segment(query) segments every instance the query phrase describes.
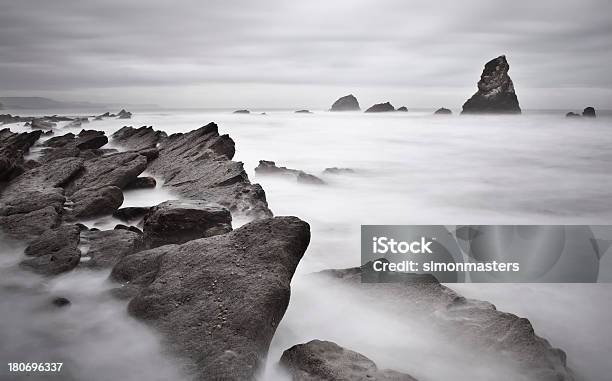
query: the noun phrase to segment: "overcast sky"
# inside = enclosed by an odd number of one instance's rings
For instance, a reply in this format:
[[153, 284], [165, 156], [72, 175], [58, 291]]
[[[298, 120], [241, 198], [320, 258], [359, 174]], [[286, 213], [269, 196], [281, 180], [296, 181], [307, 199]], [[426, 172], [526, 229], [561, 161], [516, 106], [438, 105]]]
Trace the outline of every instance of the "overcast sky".
[[580, 109], [586, 105], [612, 109], [612, 0], [435, 0], [313, 0], [303, 1], [279, 0], [203, 0], [183, 1], [117, 0], [96, 1], [66, 0], [0, 0], [0, 96], [39, 95], [61, 99], [121, 103], [152, 103], [172, 107], [234, 107], [327, 108], [337, 97], [353, 92], [364, 106], [389, 99], [396, 107], [459, 107], [474, 91], [485, 61], [504, 53], [510, 62], [510, 71], [522, 108], [547, 108]]

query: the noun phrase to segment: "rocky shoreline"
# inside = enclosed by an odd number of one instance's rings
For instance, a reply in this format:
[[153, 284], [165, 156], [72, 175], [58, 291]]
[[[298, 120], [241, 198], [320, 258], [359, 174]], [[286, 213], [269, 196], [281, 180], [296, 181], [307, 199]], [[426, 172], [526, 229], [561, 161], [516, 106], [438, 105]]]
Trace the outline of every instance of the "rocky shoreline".
[[[0, 131], [0, 226], [6, 235], [27, 245], [21, 267], [46, 276], [54, 276], [79, 268], [110, 269], [112, 279], [117, 285], [113, 295], [128, 300], [128, 312], [161, 333], [170, 351], [178, 356], [185, 372], [198, 380], [254, 380], [266, 357], [270, 343], [289, 303], [291, 279], [310, 242], [310, 226], [296, 217], [273, 217], [261, 185], [251, 183], [241, 163], [233, 161], [235, 142], [227, 135], [220, 135], [216, 124], [211, 123], [192, 132], [169, 135], [149, 127], [124, 127], [112, 135], [111, 141], [126, 151], [104, 148], [110, 140], [103, 131], [85, 130], [78, 134], [64, 134], [56, 125], [44, 130], [54, 136], [40, 143], [43, 129], [17, 134], [7, 129]], [[440, 329], [476, 346], [489, 348], [518, 362], [526, 374], [539, 380], [575, 380], [563, 353], [535, 334], [528, 320], [498, 311], [489, 303], [467, 300], [430, 278], [394, 285], [361, 285], [359, 268], [327, 271], [317, 275], [350, 286], [354, 291], [375, 303], [387, 303], [396, 298], [399, 314], [403, 303], [419, 310], [419, 318], [428, 319]], [[379, 370], [373, 362], [364, 356], [329, 342], [316, 341], [288, 349], [280, 360], [296, 380], [328, 379], [333, 380], [365, 379], [414, 380], [411, 376], [388, 370]], [[151, 182], [140, 175], [145, 171], [164, 180], [163, 186], [184, 198], [145, 208], [121, 208], [124, 189]], [[91, 229], [79, 222], [85, 218], [96, 218], [119, 214], [126, 223], [111, 230]], [[301, 171], [278, 167], [272, 162], [264, 162], [265, 171], [280, 172], [297, 177], [309, 175]], [[245, 216], [250, 222], [236, 229], [232, 228], [232, 217]], [[348, 98], [340, 109], [355, 108], [353, 100]], [[41, 154], [33, 160], [27, 153], [36, 147]]]

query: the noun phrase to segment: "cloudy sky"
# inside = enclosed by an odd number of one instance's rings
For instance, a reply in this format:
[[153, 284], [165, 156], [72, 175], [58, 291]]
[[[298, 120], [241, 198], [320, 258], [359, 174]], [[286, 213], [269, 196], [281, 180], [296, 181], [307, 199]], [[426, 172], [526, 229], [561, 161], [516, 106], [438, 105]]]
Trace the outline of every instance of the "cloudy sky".
[[612, 109], [612, 0], [435, 0], [299, 0], [190, 0], [186, 1], [114, 0], [99, 1], [63, 0], [0, 0], [0, 96], [49, 96], [57, 99], [121, 103], [153, 103], [170, 107], [234, 107], [327, 108], [339, 96], [354, 92], [364, 105], [389, 100], [396, 106], [421, 107], [459, 107], [474, 91], [485, 61], [506, 53], [522, 108], [547, 108], [578, 109], [588, 105]]

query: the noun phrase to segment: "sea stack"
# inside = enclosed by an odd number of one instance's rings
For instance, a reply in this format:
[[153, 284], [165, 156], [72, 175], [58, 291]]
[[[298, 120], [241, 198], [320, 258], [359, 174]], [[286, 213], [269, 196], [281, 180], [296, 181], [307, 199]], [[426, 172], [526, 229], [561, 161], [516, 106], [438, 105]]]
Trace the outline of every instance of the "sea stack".
[[462, 114], [478, 114], [486, 113], [509, 114], [520, 114], [521, 111], [512, 80], [508, 75], [509, 65], [504, 54], [490, 61], [486, 64], [478, 84], [478, 91], [469, 99], [464, 103]]
[[335, 101], [331, 107], [330, 111], [361, 111], [360, 106], [355, 96], [351, 94], [342, 97]]
[[595, 107], [586, 107], [583, 111], [582, 116], [584, 117], [588, 117], [595, 118], [596, 116], [596, 112], [594, 108]]
[[372, 106], [365, 111], [367, 113], [390, 112], [396, 111], [395, 110], [394, 106], [389, 103], [391, 102], [384, 102], [386, 103], [382, 103], [376, 104]]

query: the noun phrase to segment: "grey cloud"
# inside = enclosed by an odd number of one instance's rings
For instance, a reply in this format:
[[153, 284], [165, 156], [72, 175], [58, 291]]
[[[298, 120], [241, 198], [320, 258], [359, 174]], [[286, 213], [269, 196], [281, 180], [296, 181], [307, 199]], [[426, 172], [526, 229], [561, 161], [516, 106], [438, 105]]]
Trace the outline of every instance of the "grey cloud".
[[[104, 88], [131, 88], [124, 94], [134, 94], [134, 88], [190, 88], [227, 83], [236, 89], [243, 84], [283, 85], [357, 88], [367, 91], [371, 88], [426, 89], [436, 93], [443, 89], [454, 99], [467, 96], [466, 89], [473, 89], [485, 61], [499, 54], [507, 53], [511, 66], [511, 74], [519, 89], [566, 89], [568, 97], [576, 96], [570, 89], [594, 88], [612, 90], [612, 78], [607, 67], [612, 58], [612, 3], [607, 0], [538, 1], [446, 0], [437, 1], [349, 0], [299, 2], [282, 0], [260, 1], [187, 1], [157, 2], [134, 0], [96, 2], [63, 0], [47, 1], [19, 0], [0, 0], [0, 89], [14, 94], [57, 93], [78, 95]], [[328, 99], [329, 94], [322, 94], [321, 99], [311, 99], [312, 104]], [[555, 107], [544, 102], [533, 107]]]

